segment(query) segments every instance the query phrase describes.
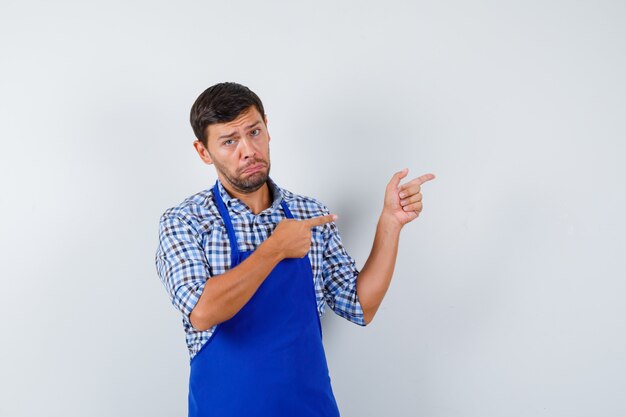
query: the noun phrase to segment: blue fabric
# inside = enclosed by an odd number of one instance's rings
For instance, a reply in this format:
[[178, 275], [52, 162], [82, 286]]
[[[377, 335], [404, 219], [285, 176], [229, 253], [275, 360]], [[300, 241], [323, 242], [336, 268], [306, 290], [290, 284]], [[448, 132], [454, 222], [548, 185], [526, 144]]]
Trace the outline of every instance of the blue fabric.
[[[217, 325], [212, 335], [190, 362], [189, 399], [189, 417], [240, 417], [244, 416], [267, 417], [338, 417], [339, 412], [332, 390], [327, 364], [322, 342], [322, 329], [317, 310], [311, 265], [308, 256], [301, 258], [285, 258], [270, 273], [251, 298], [237, 314], [230, 319]], [[233, 258], [232, 268], [246, 259], [253, 251], [239, 251], [229, 214], [222, 200], [216, 183], [213, 189], [219, 210], [228, 230]], [[286, 203], [281, 201], [287, 218], [294, 218]]]

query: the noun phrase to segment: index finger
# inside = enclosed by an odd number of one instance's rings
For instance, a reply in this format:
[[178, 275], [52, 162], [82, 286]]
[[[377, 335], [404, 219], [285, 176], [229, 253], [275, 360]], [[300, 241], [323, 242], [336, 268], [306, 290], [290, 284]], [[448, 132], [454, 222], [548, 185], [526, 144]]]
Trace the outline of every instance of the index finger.
[[337, 216], [333, 214], [328, 215], [315, 217], [303, 220], [302, 221], [307, 227], [311, 227], [320, 226], [327, 223], [334, 221], [337, 217]]
[[435, 175], [430, 173], [419, 176], [414, 180], [420, 185], [435, 178]]

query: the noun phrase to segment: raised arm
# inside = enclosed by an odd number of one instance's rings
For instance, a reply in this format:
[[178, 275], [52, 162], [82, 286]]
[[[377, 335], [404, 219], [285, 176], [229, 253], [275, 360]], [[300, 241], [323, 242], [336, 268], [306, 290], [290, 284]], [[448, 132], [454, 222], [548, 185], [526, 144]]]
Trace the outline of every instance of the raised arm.
[[425, 174], [403, 185], [399, 185], [400, 180], [407, 175], [408, 169], [395, 173], [386, 189], [383, 209], [378, 221], [374, 240], [371, 252], [364, 266], [357, 277], [357, 292], [363, 311], [365, 323], [371, 322], [377, 311], [390, 285], [396, 261], [400, 232], [405, 225], [418, 217], [422, 209], [421, 184], [436, 177], [432, 174]]

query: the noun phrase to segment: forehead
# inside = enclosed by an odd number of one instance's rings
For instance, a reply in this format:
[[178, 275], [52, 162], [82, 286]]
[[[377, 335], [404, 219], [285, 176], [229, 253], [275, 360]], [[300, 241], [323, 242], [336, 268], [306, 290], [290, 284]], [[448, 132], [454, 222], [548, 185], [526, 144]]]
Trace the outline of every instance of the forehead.
[[206, 129], [208, 140], [214, 139], [222, 135], [232, 133], [240, 129], [244, 129], [248, 126], [259, 121], [263, 122], [263, 119], [256, 107], [250, 106], [236, 117], [235, 119], [229, 122], [210, 124]]

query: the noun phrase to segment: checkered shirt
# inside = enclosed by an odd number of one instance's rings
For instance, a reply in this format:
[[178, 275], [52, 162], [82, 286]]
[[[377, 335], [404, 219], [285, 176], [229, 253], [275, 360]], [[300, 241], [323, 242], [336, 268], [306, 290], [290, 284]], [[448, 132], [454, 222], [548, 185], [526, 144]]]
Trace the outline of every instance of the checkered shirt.
[[[197, 330], [191, 324], [189, 317], [201, 294], [207, 279], [230, 270], [231, 252], [228, 234], [210, 188], [190, 196], [178, 205], [167, 209], [161, 216], [159, 226], [159, 244], [155, 255], [156, 269], [172, 304], [182, 315], [182, 321], [186, 336], [186, 342], [191, 360], [210, 337], [217, 326], [204, 331]], [[308, 255], [311, 263], [319, 317], [323, 316], [326, 302], [336, 314], [360, 326], [365, 326], [362, 309], [357, 297], [356, 280], [359, 273], [354, 261], [344, 248], [335, 221], [312, 228], [312, 241]], [[241, 252], [253, 250], [269, 237], [279, 222], [286, 217], [280, 201], [285, 201], [295, 219], [301, 220], [313, 217], [330, 214], [328, 208], [316, 199], [299, 195], [278, 187], [272, 179], [268, 177], [268, 184], [274, 203], [268, 208], [255, 216], [240, 199], [231, 197], [218, 179], [220, 194], [229, 213]]]

